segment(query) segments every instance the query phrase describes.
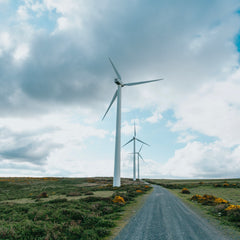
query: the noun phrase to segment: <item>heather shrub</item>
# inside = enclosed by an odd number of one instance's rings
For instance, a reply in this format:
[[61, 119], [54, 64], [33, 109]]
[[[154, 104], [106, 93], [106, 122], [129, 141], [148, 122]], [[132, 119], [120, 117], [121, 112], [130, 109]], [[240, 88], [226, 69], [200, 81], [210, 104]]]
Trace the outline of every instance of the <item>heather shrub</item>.
[[79, 192], [70, 192], [65, 195], [67, 196], [81, 196], [83, 194]]
[[221, 216], [226, 215], [226, 211], [224, 210], [229, 206], [226, 204], [219, 204], [214, 207], [214, 211], [216, 214], [217, 212], [219, 216]]
[[110, 235], [110, 231], [108, 229], [101, 227], [99, 227], [94, 230], [97, 232], [98, 236], [103, 237]]
[[48, 196], [47, 192], [43, 192], [41, 193], [36, 197], [39, 198], [47, 198]]
[[86, 192], [85, 191], [84, 195], [94, 195], [94, 193], [90, 191]]
[[54, 199], [47, 202], [53, 204], [58, 203], [62, 203], [67, 202], [67, 199], [65, 198], [58, 198]]
[[240, 205], [229, 205], [225, 210], [226, 214], [229, 218], [230, 221], [236, 222], [240, 221]]

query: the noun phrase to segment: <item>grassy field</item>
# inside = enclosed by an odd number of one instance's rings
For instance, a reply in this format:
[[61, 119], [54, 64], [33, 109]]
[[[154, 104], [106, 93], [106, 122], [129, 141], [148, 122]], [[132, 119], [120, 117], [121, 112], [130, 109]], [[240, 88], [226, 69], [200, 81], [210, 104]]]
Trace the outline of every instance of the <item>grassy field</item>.
[[232, 227], [240, 233], [240, 179], [223, 179], [183, 180], [152, 179], [150, 180], [146, 180], [150, 183], [160, 185], [168, 189], [180, 198], [187, 203], [196, 207], [201, 210], [201, 211], [210, 215], [215, 219], [221, 224], [228, 225]]
[[76, 239], [93, 240], [104, 239], [111, 234], [112, 230], [123, 214], [124, 210], [129, 208], [128, 206], [134, 202], [137, 197], [145, 193], [151, 189], [148, 185], [138, 182], [133, 183], [130, 179], [122, 179], [122, 186], [119, 188], [112, 188], [112, 178], [0, 178], [0, 239]]

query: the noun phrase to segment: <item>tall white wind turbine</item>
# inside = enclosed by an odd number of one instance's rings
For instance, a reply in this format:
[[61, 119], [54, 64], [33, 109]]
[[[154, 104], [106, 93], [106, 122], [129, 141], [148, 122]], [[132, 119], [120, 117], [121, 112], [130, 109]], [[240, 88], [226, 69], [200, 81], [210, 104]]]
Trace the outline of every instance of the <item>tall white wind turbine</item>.
[[114, 169], [114, 173], [113, 186], [115, 187], [119, 187], [121, 186], [120, 177], [120, 173], [121, 153], [121, 91], [122, 87], [127, 86], [132, 86], [142, 84], [159, 81], [164, 79], [158, 79], [146, 81], [130, 83], [123, 83], [121, 77], [111, 59], [109, 57], [109, 60], [112, 66], [117, 77], [117, 78], [114, 79], [115, 84], [117, 85], [117, 89], [115, 93], [107, 110], [102, 119], [103, 120], [111, 107], [116, 98], [117, 98], [117, 106], [116, 123], [116, 127], [115, 146], [115, 152]]
[[[144, 142], [136, 137], [136, 127], [134, 122], [134, 133], [133, 138], [129, 140], [126, 144], [123, 145], [123, 147], [127, 145], [128, 144], [133, 141], [133, 179], [135, 182], [136, 178], [136, 156], [137, 152], [136, 151], [136, 141], [137, 141], [148, 146], [150, 146], [150, 145]], [[138, 168], [139, 166], [139, 159], [138, 161]], [[139, 174], [138, 172], [138, 176], [139, 178]]]

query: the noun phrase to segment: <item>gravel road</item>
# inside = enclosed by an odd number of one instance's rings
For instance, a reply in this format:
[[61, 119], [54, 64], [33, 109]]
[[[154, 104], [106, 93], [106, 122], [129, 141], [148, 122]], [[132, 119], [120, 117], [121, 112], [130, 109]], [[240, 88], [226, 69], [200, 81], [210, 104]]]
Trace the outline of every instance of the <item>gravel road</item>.
[[180, 200], [168, 191], [160, 186], [154, 186], [154, 190], [150, 196], [147, 199], [143, 206], [130, 221], [114, 240], [227, 240], [231, 239], [223, 236], [205, 219], [199, 216], [190, 209]]

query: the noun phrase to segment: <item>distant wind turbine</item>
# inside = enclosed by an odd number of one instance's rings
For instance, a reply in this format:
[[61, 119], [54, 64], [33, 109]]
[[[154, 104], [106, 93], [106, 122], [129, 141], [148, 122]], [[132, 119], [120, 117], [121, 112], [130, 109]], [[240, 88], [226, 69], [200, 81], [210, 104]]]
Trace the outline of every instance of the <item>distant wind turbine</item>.
[[144, 144], [142, 144], [138, 152], [135, 153], [138, 155], [138, 180], [140, 180], [140, 172], [139, 159], [140, 157], [144, 162], [144, 160], [140, 153], [142, 149], [143, 145]]
[[[137, 155], [136, 148], [136, 141], [141, 142], [141, 143], [146, 145], [149, 146], [150, 146], [150, 145], [144, 142], [136, 137], [136, 127], [134, 122], [134, 134], [133, 138], [129, 140], [126, 144], [123, 145], [123, 147], [127, 145], [128, 144], [133, 141], [133, 154], [132, 152], [133, 156], [133, 179], [135, 182], [136, 178], [136, 153]], [[139, 170], [139, 157], [138, 159], [138, 172]], [[139, 171], [138, 173], [138, 178], [139, 176]], [[138, 154], [139, 156], [139, 152], [140, 152], [139, 150]]]
[[114, 173], [113, 186], [115, 187], [119, 187], [121, 186], [120, 177], [120, 173], [121, 153], [121, 91], [122, 87], [127, 86], [132, 86], [142, 84], [159, 81], [164, 79], [158, 79], [146, 81], [130, 83], [123, 83], [121, 77], [111, 59], [109, 57], [109, 60], [116, 74], [117, 78], [114, 79], [115, 84], [117, 85], [117, 89], [115, 93], [107, 110], [102, 119], [103, 120], [111, 107], [116, 98], [117, 98], [117, 106], [116, 127], [115, 146], [115, 152], [114, 169]]

